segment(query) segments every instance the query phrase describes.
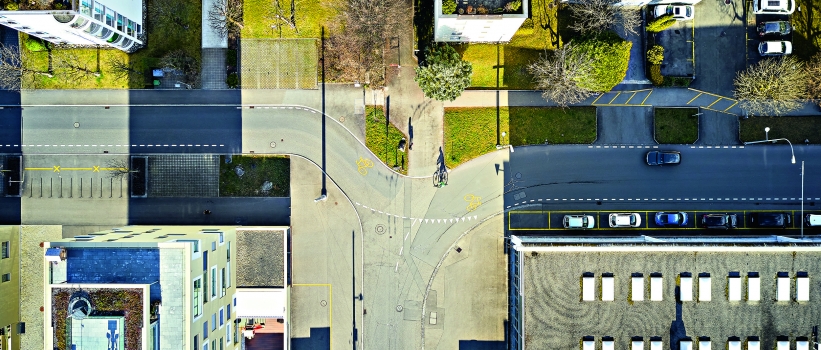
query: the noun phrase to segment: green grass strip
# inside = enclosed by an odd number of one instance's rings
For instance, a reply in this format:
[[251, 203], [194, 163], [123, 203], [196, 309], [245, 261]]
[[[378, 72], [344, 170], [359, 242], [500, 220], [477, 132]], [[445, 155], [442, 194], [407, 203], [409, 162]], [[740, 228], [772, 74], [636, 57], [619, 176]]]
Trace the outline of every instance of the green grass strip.
[[[403, 133], [392, 124], [388, 123], [384, 114], [382, 106], [368, 106], [366, 109], [366, 145], [382, 162], [391, 167], [398, 172], [406, 175], [409, 162], [408, 154], [405, 152], [398, 151], [397, 147], [401, 139], [407, 137]], [[408, 145], [406, 144], [406, 150]]]
[[698, 108], [656, 108], [654, 111], [655, 140], [661, 144], [691, 144], [697, 141], [698, 137]]

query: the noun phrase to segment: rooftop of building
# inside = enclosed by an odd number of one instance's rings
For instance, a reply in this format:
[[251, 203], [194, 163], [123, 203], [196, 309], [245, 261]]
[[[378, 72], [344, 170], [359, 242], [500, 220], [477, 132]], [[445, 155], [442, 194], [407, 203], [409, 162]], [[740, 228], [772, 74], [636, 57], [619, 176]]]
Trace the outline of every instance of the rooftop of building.
[[285, 229], [252, 229], [250, 230], [237, 230], [237, 275], [237, 287], [285, 287], [285, 239], [286, 233]]
[[109, 230], [105, 230], [81, 235], [77, 235], [71, 238], [67, 238], [57, 241], [51, 242], [51, 247], [62, 246], [69, 247], [100, 246], [100, 243], [113, 243], [107, 246], [114, 248], [121, 247], [146, 247], [157, 246], [157, 243], [168, 242], [179, 240], [197, 239], [202, 237], [202, 235], [214, 235], [220, 232], [226, 233], [235, 230], [235, 227], [213, 227], [191, 226], [128, 226]]
[[[666, 348], [677, 348], [677, 341], [686, 338], [709, 337], [714, 343], [723, 344], [732, 336], [745, 340], [749, 337], [760, 337], [762, 348], [775, 348], [776, 337], [788, 336], [792, 342], [798, 337], [809, 337], [821, 314], [821, 288], [811, 280], [821, 277], [821, 246], [760, 246], [720, 245], [682, 246], [614, 245], [606, 246], [584, 245], [554, 245], [521, 252], [524, 326], [522, 332], [526, 348], [544, 349], [578, 349], [583, 338], [590, 336], [600, 342], [603, 337], [613, 337], [617, 348], [629, 348], [632, 337], [641, 337], [648, 343], [653, 336], [660, 336]], [[797, 277], [805, 272], [810, 280], [808, 301], [797, 301]], [[787, 273], [789, 289], [789, 301], [777, 301], [777, 275]], [[750, 275], [756, 271], [760, 277], [760, 301], [750, 301]], [[603, 301], [603, 276], [613, 275], [613, 301]], [[651, 281], [651, 274], [661, 274], [660, 301], [652, 301]], [[682, 273], [691, 275], [693, 301], [678, 301], [689, 282], [682, 283]], [[701, 282], [699, 276], [708, 272], [711, 280], [708, 289], [711, 297], [709, 301], [701, 300]], [[583, 301], [584, 284], [591, 282], [592, 301]], [[731, 273], [738, 273], [735, 292], [729, 291]], [[633, 287], [642, 288], [642, 300], [633, 300]], [[742, 296], [739, 301], [728, 301], [730, 294]], [[636, 286], [632, 280], [638, 274], [642, 274]], [[591, 276], [592, 280], [585, 281], [584, 276]]]
[[527, 6], [527, 0], [441, 0], [443, 4], [448, 1], [456, 1], [456, 12], [453, 14], [464, 15], [492, 15], [515, 14], [522, 14], [524, 10], [523, 6]]
[[73, 8], [77, 8], [77, 4], [78, 0], [34, 0], [32, 1], [17, 1], [11, 2], [2, 8], [2, 10], [11, 11], [23, 11], [46, 10], [72, 10]]

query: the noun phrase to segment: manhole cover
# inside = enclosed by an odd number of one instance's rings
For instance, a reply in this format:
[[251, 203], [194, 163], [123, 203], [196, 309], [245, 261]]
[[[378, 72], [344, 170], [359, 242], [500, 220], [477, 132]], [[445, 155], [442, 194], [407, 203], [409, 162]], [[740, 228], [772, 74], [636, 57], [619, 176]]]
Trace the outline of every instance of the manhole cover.
[[403, 310], [403, 306], [401, 305], [397, 305], [396, 307], [396, 311], [398, 312], [402, 312]]
[[345, 122], [345, 118], [346, 117], [342, 116], [340, 118], [339, 116], [339, 121], [344, 123]]
[[277, 146], [276, 142], [272, 141], [271, 143], [270, 141], [270, 146], [271, 148], [275, 148]]
[[73, 124], [75, 128], [79, 128], [80, 124], [79, 122], [74, 122], [74, 124]]
[[375, 228], [375, 232], [380, 235], [385, 233], [386, 229], [384, 225], [380, 224], [377, 224]]
[[324, 300], [321, 300], [320, 303], [321, 306], [325, 307], [327, 304], [328, 303]]
[[522, 175], [520, 172], [517, 172], [515, 175], [515, 176], [517, 179], [521, 179]]

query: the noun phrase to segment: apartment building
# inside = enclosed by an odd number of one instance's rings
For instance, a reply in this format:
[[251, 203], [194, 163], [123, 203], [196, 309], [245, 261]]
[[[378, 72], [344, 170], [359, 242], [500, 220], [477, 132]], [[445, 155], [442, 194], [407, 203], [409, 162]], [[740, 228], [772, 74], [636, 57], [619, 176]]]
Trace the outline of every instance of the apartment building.
[[40, 2], [24, 2], [14, 3], [18, 9], [0, 11], [0, 24], [56, 44], [112, 47], [128, 52], [132, 52], [143, 46], [143, 0], [69, 0], [48, 2], [44, 5]]
[[19, 247], [20, 239], [19, 226], [0, 226], [0, 297], [0, 332], [0, 349], [21, 349], [21, 343], [19, 335], [24, 332], [25, 324], [20, 322], [20, 266]]

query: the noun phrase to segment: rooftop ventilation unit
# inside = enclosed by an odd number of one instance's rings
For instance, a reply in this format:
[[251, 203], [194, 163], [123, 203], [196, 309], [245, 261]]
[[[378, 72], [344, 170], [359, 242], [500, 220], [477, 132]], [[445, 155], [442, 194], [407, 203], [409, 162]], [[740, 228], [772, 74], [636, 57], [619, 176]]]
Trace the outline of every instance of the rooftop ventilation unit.
[[711, 350], [711, 341], [709, 337], [700, 337], [698, 343], [699, 344], [698, 349], [701, 350]]
[[582, 301], [595, 301], [595, 279], [593, 273], [587, 272], [583, 274], [582, 281]]
[[749, 337], [747, 343], [747, 350], [760, 350], [760, 342], [758, 338], [759, 337]]
[[760, 300], [760, 278], [758, 272], [749, 272], [748, 277], [747, 300], [756, 302]]
[[611, 337], [603, 337], [602, 340], [602, 350], [614, 350], [615, 348], [614, 343], [614, 339]]
[[777, 291], [776, 300], [780, 302], [790, 301], [790, 283], [789, 276], [787, 272], [778, 272], [777, 279]]
[[741, 347], [741, 341], [737, 339], [731, 339], [729, 340], [728, 341], [728, 350], [742, 350]]
[[809, 289], [810, 287], [808, 274], [804, 271], [799, 271], [801, 272], [797, 272], [796, 283], [796, 301], [802, 302], [803, 301], [809, 301]]
[[691, 274], [687, 272], [680, 273], [680, 301], [693, 301], [693, 284]]
[[681, 340], [679, 344], [681, 344], [680, 345], [679, 349], [684, 350], [693, 350], [693, 347], [692, 340]]
[[652, 273], [650, 280], [650, 295], [651, 293], [650, 300], [653, 301], [663, 301], [663, 278], [661, 273]]
[[789, 338], [785, 336], [780, 336], [777, 338], [776, 349], [777, 350], [790, 350], [790, 345]]
[[582, 350], [595, 350], [595, 341], [593, 336], [584, 336], [582, 340]]
[[699, 301], [711, 301], [711, 278], [709, 273], [700, 273], [699, 276]]
[[650, 350], [662, 350], [663, 348], [663, 344], [661, 340], [662, 339], [655, 339], [651, 338], [650, 346]]
[[642, 273], [633, 273], [631, 280], [631, 301], [642, 301], [644, 298], [644, 281]]
[[74, 236], [75, 241], [90, 241], [94, 239], [94, 236], [86, 235], [77, 235], [79, 236]]
[[631, 345], [631, 350], [644, 350], [644, 341], [642, 340], [632, 340]]
[[807, 338], [805, 337], [798, 337], [796, 340], [796, 350], [809, 350], [809, 342]]
[[740, 276], [738, 272], [730, 272], [728, 279], [728, 301], [741, 301], [741, 283]]
[[614, 301], [614, 277], [612, 273], [603, 273], [602, 276], [602, 301]]

